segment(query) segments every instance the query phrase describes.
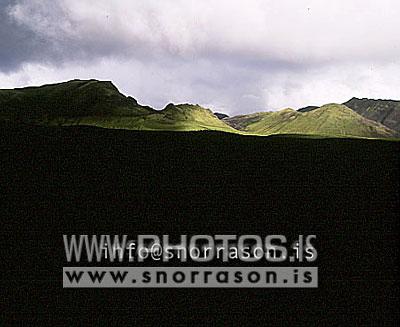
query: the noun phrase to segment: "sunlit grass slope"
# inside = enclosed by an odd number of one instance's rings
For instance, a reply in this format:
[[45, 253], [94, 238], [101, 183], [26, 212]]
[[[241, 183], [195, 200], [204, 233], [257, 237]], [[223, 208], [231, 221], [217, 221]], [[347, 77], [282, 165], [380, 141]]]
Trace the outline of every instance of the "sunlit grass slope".
[[249, 133], [261, 135], [282, 134], [293, 134], [331, 136], [342, 136], [365, 137], [377, 138], [381, 137], [386, 138], [393, 137], [396, 133], [388, 128], [378, 123], [365, 118], [343, 105], [337, 104], [329, 104], [312, 111], [306, 112], [299, 112], [292, 109], [287, 109], [275, 112], [267, 112], [235, 117], [226, 119], [228, 123]]

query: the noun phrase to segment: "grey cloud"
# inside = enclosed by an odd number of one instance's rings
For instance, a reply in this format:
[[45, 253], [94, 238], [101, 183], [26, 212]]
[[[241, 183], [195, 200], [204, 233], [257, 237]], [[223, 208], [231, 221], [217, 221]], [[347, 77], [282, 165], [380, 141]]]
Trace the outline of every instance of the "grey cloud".
[[53, 60], [62, 59], [66, 61], [87, 60], [110, 56], [131, 57], [142, 60], [155, 60], [167, 56], [184, 59], [198, 57], [213, 60], [229, 61], [235, 64], [266, 66], [282, 66], [293, 69], [299, 66], [314, 66], [349, 60], [390, 60], [396, 55], [400, 55], [400, 49], [396, 42], [399, 38], [396, 0], [382, 0], [380, 4], [369, 0], [336, 0], [334, 5], [331, 1], [309, 0], [270, 2], [254, 0], [250, 4], [245, 0], [196, 1], [190, 0], [158, 1], [97, 0], [96, 2], [76, 0], [15, 0], [9, 8], [8, 18], [13, 20], [13, 28], [18, 24], [18, 30], [30, 31], [36, 41], [47, 42], [45, 47], [38, 43], [30, 42], [32, 53], [43, 52], [43, 59]]
[[299, 0], [295, 1], [233, 0], [148, 0], [144, 1], [128, 0], [0, 0], [0, 84], [8, 87], [51, 82], [72, 78], [88, 78], [111, 79], [127, 93], [159, 109], [169, 102], [194, 102], [232, 113], [263, 110], [343, 100], [354, 95], [392, 94], [399, 86], [399, 66], [400, 48], [398, 42], [400, 30], [398, 15], [399, 6], [397, 0], [334, 0]]
[[9, 72], [19, 67], [22, 62], [29, 61], [38, 56], [36, 46], [46, 42], [45, 41], [37, 39], [34, 33], [27, 28], [17, 24], [8, 16], [7, 11], [8, 6], [12, 4], [13, 0], [0, 0], [0, 24], [0, 71]]

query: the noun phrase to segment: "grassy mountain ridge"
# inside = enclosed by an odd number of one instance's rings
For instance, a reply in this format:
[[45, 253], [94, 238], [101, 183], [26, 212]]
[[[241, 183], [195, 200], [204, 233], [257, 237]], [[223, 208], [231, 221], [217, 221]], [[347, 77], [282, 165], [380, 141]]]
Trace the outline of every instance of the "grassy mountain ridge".
[[[355, 97], [342, 104], [366, 118], [375, 121], [384, 125], [389, 128], [394, 130], [400, 133], [400, 101], [394, 100], [390, 100], [372, 99], [364, 98], [360, 99]], [[298, 109], [297, 111], [302, 112], [307, 112], [315, 110], [319, 108], [318, 106], [309, 106], [302, 108]]]
[[85, 125], [102, 127], [141, 130], [204, 130], [211, 129], [232, 132], [236, 131], [220, 120], [209, 110], [201, 107], [187, 104], [177, 105], [170, 104], [163, 110], [156, 110], [145, 106], [139, 105], [134, 98], [123, 96], [111, 82], [92, 80], [74, 80], [67, 82], [37, 87], [9, 90], [0, 90], [0, 119], [16, 121], [40, 123], [52, 125]]
[[234, 133], [238, 132], [225, 123], [214, 116], [210, 110], [199, 106], [186, 104], [178, 105], [169, 104], [164, 110], [155, 110], [148, 114], [129, 116], [121, 116], [117, 115], [107, 116], [94, 116], [84, 117], [80, 119], [63, 121], [62, 125], [81, 125], [94, 126], [106, 128], [140, 130], [182, 131], [191, 131], [210, 130], [230, 132]]
[[118, 90], [111, 82], [91, 80], [86, 81], [76, 80], [67, 82], [37, 87], [32, 87], [10, 90], [0, 90], [0, 115], [3, 117], [8, 117], [20, 120], [40, 120], [48, 121], [84, 117], [94, 115], [99, 116], [122, 115], [133, 116], [147, 114], [155, 111], [149, 107], [139, 105], [135, 99], [122, 95]]
[[239, 127], [244, 131], [249, 133], [262, 135], [281, 134], [328, 135], [342, 137], [342, 136], [365, 137], [393, 137], [397, 134], [388, 128], [378, 123], [369, 120], [361, 116], [352, 110], [343, 105], [337, 104], [328, 104], [312, 111], [304, 112], [297, 111], [290, 108], [275, 112], [267, 112], [229, 118], [224, 120], [233, 125]]
[[367, 119], [343, 105], [331, 104], [316, 109], [310, 107], [304, 112], [287, 109], [275, 112], [264, 112], [232, 117], [224, 117], [198, 105], [188, 104], [170, 104], [161, 110], [156, 110], [150, 107], [140, 105], [134, 98], [125, 96], [109, 81], [87, 80], [73, 80], [68, 82], [9, 90], [0, 90], [0, 120], [14, 122], [42, 124], [46, 125], [69, 126], [81, 125], [117, 129], [179, 131], [189, 131], [212, 130], [241, 134], [264, 135], [282, 134], [303, 135], [317, 135], [327, 137], [353, 137], [388, 138], [397, 136], [396, 132], [378, 123]]
[[226, 131], [233, 132], [237, 132], [221, 120], [209, 109], [204, 108], [198, 105], [186, 104], [180, 104], [178, 105], [170, 104], [165, 107], [161, 112], [165, 118], [170, 120], [181, 124], [189, 128], [192, 127], [193, 129]]

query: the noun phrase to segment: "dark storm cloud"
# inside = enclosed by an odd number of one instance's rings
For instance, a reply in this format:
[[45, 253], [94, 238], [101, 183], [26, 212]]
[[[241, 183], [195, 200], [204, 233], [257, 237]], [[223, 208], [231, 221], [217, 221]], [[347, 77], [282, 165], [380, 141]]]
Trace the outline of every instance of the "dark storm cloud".
[[[88, 38], [82, 39], [64, 34], [54, 35], [43, 33], [35, 29], [30, 25], [18, 20], [13, 17], [12, 11], [19, 2], [15, 0], [0, 0], [0, 71], [6, 73], [18, 70], [23, 63], [36, 63], [56, 65], [69, 61], [79, 60], [88, 61], [93, 60], [99, 57], [108, 56], [122, 51], [120, 42], [116, 42], [112, 39], [102, 39], [102, 35], [94, 33]], [[49, 8], [49, 2], [46, 3], [47, 8], [46, 12], [52, 15], [51, 21], [55, 24], [60, 23], [68, 19], [67, 14], [55, 0]], [[38, 14], [31, 8], [31, 13], [33, 17]], [[50, 31], [53, 27], [49, 26]]]
[[7, 9], [14, 2], [11, 0], [0, 0], [0, 47], [0, 71], [8, 72], [19, 68], [20, 64], [26, 61], [30, 61], [36, 57], [38, 58], [37, 48], [46, 48], [46, 40], [39, 40], [34, 33], [27, 28], [19, 25], [9, 17]]

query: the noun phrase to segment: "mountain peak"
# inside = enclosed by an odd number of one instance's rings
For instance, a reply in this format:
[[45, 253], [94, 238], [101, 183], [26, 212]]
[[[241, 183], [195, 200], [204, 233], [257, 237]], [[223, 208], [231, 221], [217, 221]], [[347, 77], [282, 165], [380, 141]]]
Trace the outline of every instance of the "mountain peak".
[[212, 114], [211, 110], [203, 107], [198, 104], [192, 104], [188, 103], [178, 104], [169, 103], [162, 111], [170, 112], [178, 112], [190, 114], [188, 113], [193, 112], [205, 112], [211, 114]]
[[302, 113], [305, 114], [319, 114], [323, 112], [328, 113], [340, 113], [338, 112], [344, 113], [346, 112], [350, 114], [355, 114], [355, 112], [346, 106], [341, 104], [334, 103], [330, 103], [322, 106], [314, 110], [308, 112]]

